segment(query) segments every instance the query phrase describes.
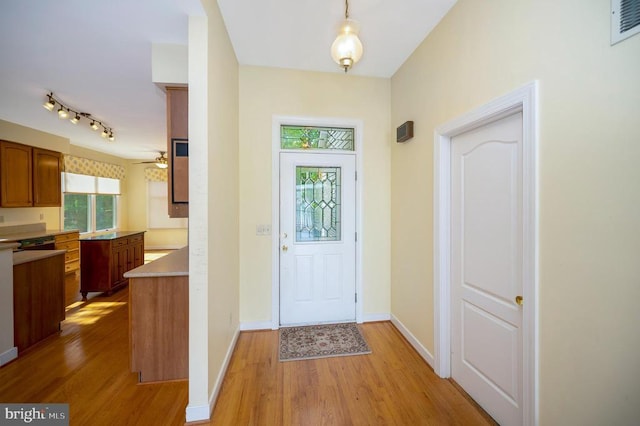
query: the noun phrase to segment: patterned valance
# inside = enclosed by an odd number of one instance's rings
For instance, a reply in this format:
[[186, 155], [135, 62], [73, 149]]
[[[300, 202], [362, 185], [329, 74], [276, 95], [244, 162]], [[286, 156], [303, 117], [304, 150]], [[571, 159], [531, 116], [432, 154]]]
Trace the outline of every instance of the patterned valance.
[[145, 181], [164, 182], [168, 182], [168, 173], [167, 169], [162, 169], [155, 167], [148, 167], [144, 169]]
[[123, 180], [125, 177], [125, 168], [119, 165], [68, 155], [64, 155], [64, 171], [66, 172], [85, 175], [110, 178]]

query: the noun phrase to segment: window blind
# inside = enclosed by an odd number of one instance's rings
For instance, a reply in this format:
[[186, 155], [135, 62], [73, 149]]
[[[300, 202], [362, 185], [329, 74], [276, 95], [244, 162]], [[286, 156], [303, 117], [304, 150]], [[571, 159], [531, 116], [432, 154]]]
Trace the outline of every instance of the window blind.
[[64, 193], [98, 194], [103, 194], [120, 195], [120, 180], [112, 178], [100, 177], [64, 172], [62, 175], [62, 187]]

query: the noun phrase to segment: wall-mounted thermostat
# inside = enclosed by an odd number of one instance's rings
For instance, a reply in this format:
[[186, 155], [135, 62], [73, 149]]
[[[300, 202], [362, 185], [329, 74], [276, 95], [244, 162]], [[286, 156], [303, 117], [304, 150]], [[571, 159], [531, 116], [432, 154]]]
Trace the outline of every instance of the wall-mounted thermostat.
[[412, 138], [413, 136], [413, 121], [407, 121], [397, 128], [397, 142], [404, 142]]

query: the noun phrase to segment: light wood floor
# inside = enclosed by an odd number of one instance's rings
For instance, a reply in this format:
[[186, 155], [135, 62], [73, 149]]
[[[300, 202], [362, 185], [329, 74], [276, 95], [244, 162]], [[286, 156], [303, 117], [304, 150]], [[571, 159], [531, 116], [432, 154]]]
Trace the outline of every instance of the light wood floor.
[[[211, 420], [210, 425], [481, 425], [493, 423], [448, 381], [439, 379], [389, 322], [363, 324], [362, 330], [373, 352], [369, 355], [280, 363], [277, 359], [277, 331], [268, 331], [241, 333]], [[20, 402], [45, 402], [70, 403], [71, 425], [182, 425], [188, 397], [187, 381], [158, 384], [137, 384], [137, 375], [128, 371], [128, 288], [107, 297], [99, 296], [78, 304], [68, 311], [60, 334], [52, 337], [25, 353], [17, 360], [0, 368], [0, 401], [5, 403]]]
[[495, 423], [456, 389], [449, 381], [438, 378], [433, 371], [406, 341], [390, 322], [366, 323], [360, 327], [373, 353], [365, 355], [287, 362], [278, 362], [278, 331], [245, 332], [241, 334], [226, 375], [210, 424], [221, 425], [486, 425]]

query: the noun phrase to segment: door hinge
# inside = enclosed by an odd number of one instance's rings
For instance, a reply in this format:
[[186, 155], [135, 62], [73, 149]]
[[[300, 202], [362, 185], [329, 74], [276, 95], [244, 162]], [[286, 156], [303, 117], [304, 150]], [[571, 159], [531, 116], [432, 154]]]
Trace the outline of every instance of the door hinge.
[[358, 300], [357, 296], [357, 293], [355, 293], [355, 303], [357, 303], [357, 298]]

